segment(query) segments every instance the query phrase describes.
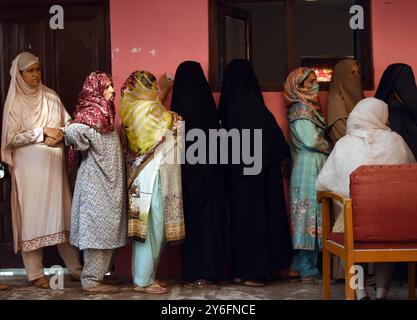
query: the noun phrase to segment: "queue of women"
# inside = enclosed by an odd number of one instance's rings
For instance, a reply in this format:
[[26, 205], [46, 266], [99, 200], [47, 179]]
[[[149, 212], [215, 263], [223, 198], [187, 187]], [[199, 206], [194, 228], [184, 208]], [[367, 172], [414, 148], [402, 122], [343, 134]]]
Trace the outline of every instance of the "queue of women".
[[[317, 190], [330, 190], [349, 196], [349, 174], [362, 164], [414, 163], [417, 150], [417, 89], [411, 67], [404, 64], [391, 64], [384, 73], [375, 98], [364, 98], [359, 65], [354, 59], [341, 60], [335, 67], [329, 91], [328, 123], [322, 114], [317, 79], [313, 69], [299, 67], [290, 73], [285, 83], [284, 94], [290, 135], [288, 144], [275, 118], [265, 105], [255, 72], [246, 60], [234, 60], [224, 69], [223, 84], [218, 110], [200, 64], [191, 60], [180, 64], [173, 80], [165, 74], [158, 80], [150, 71], [142, 70], [132, 72], [121, 88], [120, 115], [122, 126], [121, 137], [116, 130], [115, 92], [111, 76], [103, 72], [92, 72], [85, 80], [72, 119], [55, 92], [42, 84], [39, 59], [31, 53], [23, 52], [13, 60], [10, 86], [4, 108], [1, 153], [2, 161], [8, 165], [12, 187], [11, 203], [15, 253], [21, 254], [29, 282], [39, 288], [50, 288], [43, 271], [42, 248], [56, 245], [73, 281], [80, 281], [84, 294], [119, 293], [117, 286], [106, 283], [105, 276], [111, 268], [116, 249], [132, 242], [133, 291], [160, 294], [168, 292], [167, 285], [156, 279], [156, 269], [166, 244], [181, 245], [182, 280], [188, 288], [218, 289], [216, 282], [229, 273], [235, 284], [261, 288], [270, 281], [276, 270], [288, 269], [290, 280], [320, 283], [321, 277], [317, 263], [322, 244], [321, 208], [316, 201]], [[180, 131], [220, 129], [262, 129], [262, 171], [257, 175], [244, 175], [245, 164], [210, 164], [208, 151], [204, 163], [193, 164], [168, 161], [178, 149], [191, 147], [189, 141], [181, 141]], [[393, 264], [375, 264], [377, 299], [387, 299]], [[286, 208], [282, 169], [290, 158], [292, 162], [290, 190], [290, 214]], [[334, 232], [343, 232], [343, 218], [335, 207]], [[72, 196], [67, 176], [68, 172], [78, 172]], [[162, 104], [170, 90], [173, 90], [170, 111]], [[357, 299], [369, 299], [366, 290], [357, 290]], [[334, 264], [334, 274], [344, 266], [340, 261]], [[83, 251], [83, 266], [78, 252]]]

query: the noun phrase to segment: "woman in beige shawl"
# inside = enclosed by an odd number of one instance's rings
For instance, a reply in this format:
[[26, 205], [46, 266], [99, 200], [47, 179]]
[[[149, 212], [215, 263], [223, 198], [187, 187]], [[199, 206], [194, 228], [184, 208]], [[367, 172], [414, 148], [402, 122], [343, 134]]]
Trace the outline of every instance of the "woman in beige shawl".
[[329, 134], [332, 141], [333, 145], [346, 134], [346, 122], [350, 113], [358, 102], [364, 98], [361, 81], [360, 70], [358, 62], [352, 59], [344, 59], [337, 63], [331, 80], [328, 98], [328, 118]]
[[71, 200], [70, 192], [64, 164], [63, 132], [61, 128], [71, 119], [56, 93], [42, 84], [39, 59], [28, 52], [21, 52], [12, 63], [10, 85], [4, 108], [3, 117], [1, 152], [1, 158], [9, 167], [12, 183], [12, 191], [11, 198], [14, 245], [15, 252], [21, 251], [23, 262], [26, 269], [28, 280], [40, 288], [49, 288], [49, 281], [44, 277], [42, 257], [42, 248], [47, 246], [58, 245], [59, 252], [74, 278], [79, 278], [81, 271], [78, 251], [68, 243], [69, 239]]

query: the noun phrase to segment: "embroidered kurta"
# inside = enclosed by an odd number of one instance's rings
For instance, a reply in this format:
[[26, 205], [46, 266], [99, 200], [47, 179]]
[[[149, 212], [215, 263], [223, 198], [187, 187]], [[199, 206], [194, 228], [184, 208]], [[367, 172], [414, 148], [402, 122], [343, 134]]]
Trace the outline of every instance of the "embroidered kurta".
[[72, 144], [80, 151], [88, 151], [87, 155], [83, 160], [78, 170], [72, 205], [71, 242], [81, 250], [88, 249], [114, 249], [125, 245], [127, 240], [126, 186], [125, 179], [123, 155], [120, 140], [116, 131], [103, 133], [83, 124], [75, 123], [68, 126], [65, 131], [65, 140], [67, 145]]
[[300, 103], [297, 103], [292, 105], [288, 112], [289, 125], [290, 131], [290, 145], [293, 162], [290, 191], [291, 211], [291, 225], [293, 244], [294, 249], [315, 250], [317, 240], [320, 249], [322, 244], [322, 220], [321, 209], [316, 200], [316, 183], [317, 177], [326, 160], [330, 150], [330, 144], [325, 137], [326, 126], [323, 118], [319, 113]]

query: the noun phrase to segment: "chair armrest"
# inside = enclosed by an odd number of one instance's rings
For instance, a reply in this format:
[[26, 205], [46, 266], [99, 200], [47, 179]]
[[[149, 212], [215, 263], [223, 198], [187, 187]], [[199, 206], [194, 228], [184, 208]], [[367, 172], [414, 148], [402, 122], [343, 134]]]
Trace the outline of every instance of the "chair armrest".
[[324, 191], [319, 191], [317, 194], [317, 202], [323, 204], [323, 221], [322, 219], [323, 226], [323, 235], [324, 239], [327, 239], [331, 231], [330, 228], [330, 200], [334, 200], [339, 202], [343, 204], [344, 228], [344, 239], [345, 247], [349, 250], [353, 250], [353, 232], [352, 209], [352, 200], [349, 198], [344, 198], [343, 195], [334, 192]]
[[317, 196], [317, 201], [318, 203], [322, 203], [324, 199], [330, 199], [335, 200], [339, 202], [344, 205], [348, 203], [351, 203], [351, 199], [349, 198], [344, 198], [342, 194], [337, 193], [328, 191], [318, 191]]

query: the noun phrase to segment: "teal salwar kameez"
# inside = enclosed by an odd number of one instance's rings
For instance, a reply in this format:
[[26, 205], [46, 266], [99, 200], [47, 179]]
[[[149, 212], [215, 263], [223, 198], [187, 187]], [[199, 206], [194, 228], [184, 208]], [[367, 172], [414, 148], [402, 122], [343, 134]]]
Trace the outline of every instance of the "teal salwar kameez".
[[322, 216], [321, 207], [316, 200], [316, 183], [317, 177], [331, 150], [330, 142], [325, 138], [327, 126], [324, 119], [320, 112], [319, 95], [319, 86], [313, 69], [302, 67], [292, 71], [285, 82], [284, 95], [286, 105], [289, 109], [287, 115], [289, 123], [290, 137], [289, 141], [293, 162], [293, 168], [291, 178], [290, 193], [291, 226], [293, 247], [295, 252], [291, 270], [299, 273], [302, 278], [316, 279], [319, 275], [317, 267], [318, 253], [322, 246]]
[[291, 227], [292, 231], [293, 247], [296, 251], [292, 266], [292, 270], [299, 272], [302, 278], [314, 276], [320, 272], [316, 267], [318, 253], [322, 246], [322, 218], [321, 207], [316, 200], [316, 183], [317, 177], [327, 158], [330, 151], [330, 144], [325, 138], [325, 134], [326, 126], [323, 117], [316, 111], [301, 103], [297, 103], [292, 105], [288, 112], [288, 116], [290, 132], [290, 145], [293, 162], [290, 191], [291, 209]]

